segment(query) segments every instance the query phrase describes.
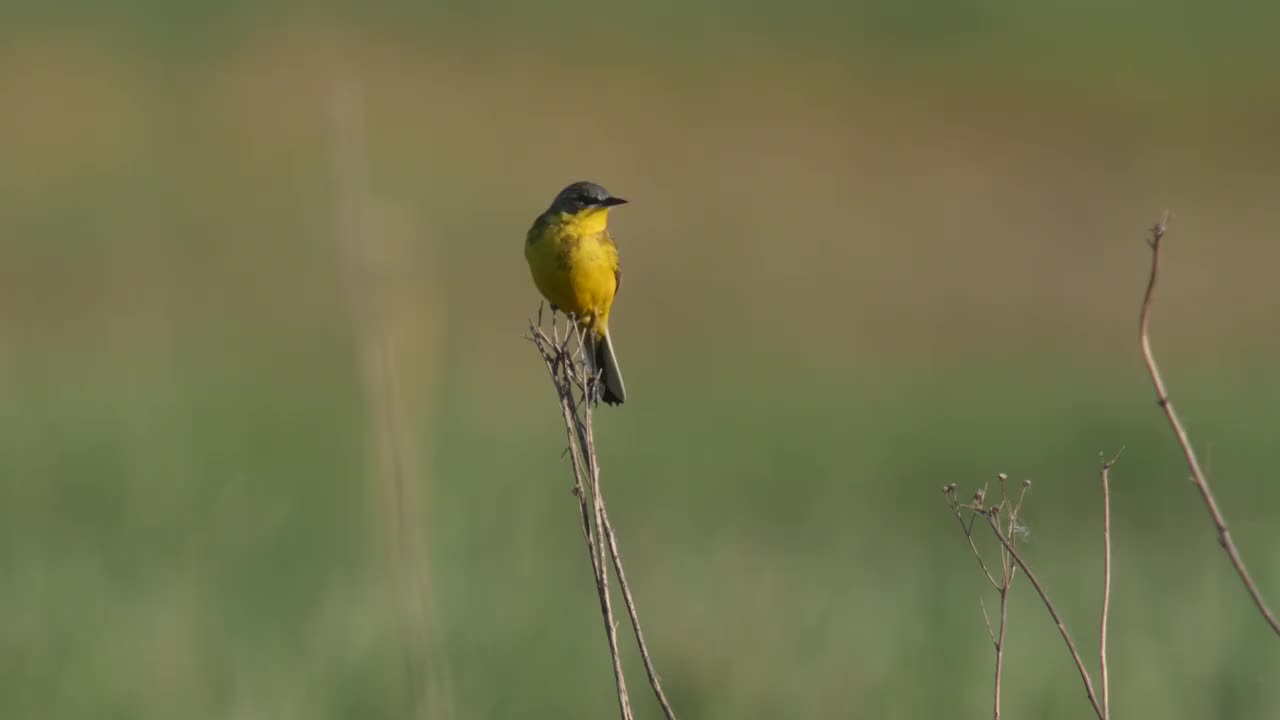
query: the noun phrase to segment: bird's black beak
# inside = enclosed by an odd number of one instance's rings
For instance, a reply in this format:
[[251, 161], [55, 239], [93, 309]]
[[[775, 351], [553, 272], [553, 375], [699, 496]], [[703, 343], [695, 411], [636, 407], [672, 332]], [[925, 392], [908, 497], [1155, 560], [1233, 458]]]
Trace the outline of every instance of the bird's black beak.
[[603, 200], [600, 204], [605, 207], [611, 207], [625, 204], [629, 201], [618, 197], [611, 196]]

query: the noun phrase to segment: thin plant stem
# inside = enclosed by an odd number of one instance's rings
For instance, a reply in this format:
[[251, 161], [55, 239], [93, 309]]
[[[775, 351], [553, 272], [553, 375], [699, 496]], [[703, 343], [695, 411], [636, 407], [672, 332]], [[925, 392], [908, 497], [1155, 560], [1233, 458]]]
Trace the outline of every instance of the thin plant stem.
[[1103, 592], [1100, 623], [1099, 653], [1100, 657], [1100, 685], [1102, 712], [1102, 720], [1109, 720], [1109, 681], [1107, 648], [1109, 611], [1111, 591], [1111, 545], [1110, 522], [1110, 493], [1109, 472], [1115, 461], [1115, 458], [1103, 462], [1100, 472], [1103, 504], [1103, 543], [1104, 547], [1103, 570]]
[[1095, 692], [1091, 678], [1076, 647], [1061, 617], [1041, 583], [1002, 531], [993, 512], [988, 511], [983, 513], [991, 529], [1002, 545], [1027, 577], [1039, 595], [1055, 623], [1068, 648], [1083, 682], [1089, 702], [1100, 720], [1104, 717], [1102, 708]]
[[[987, 511], [981, 508], [987, 492], [985, 487], [974, 494], [974, 505], [961, 505], [955, 499], [955, 484], [949, 484], [943, 489], [969, 546], [989, 584], [997, 591], [1000, 601], [997, 630], [993, 629], [983, 598], [979, 594], [979, 603], [988, 637], [992, 644], [995, 656], [993, 686], [993, 717], [997, 720], [1001, 717], [1002, 703], [1003, 662], [1006, 648], [1009, 596], [1017, 567], [1003, 545], [1000, 549], [1000, 579], [998, 583], [987, 565], [973, 538], [973, 528], [979, 514], [986, 517]], [[989, 510], [999, 518], [1003, 512], [1007, 514], [1010, 538], [1016, 537], [1014, 531], [1017, 525], [1017, 517], [1028, 486], [1024, 484], [1016, 503], [1010, 503], [1006, 485], [1008, 477], [1002, 473], [997, 476], [1000, 488], [1001, 500]], [[965, 521], [962, 510], [968, 510], [971, 514], [969, 522]]]
[[633, 596], [626, 578], [617, 544], [615, 532], [606, 511], [603, 515], [605, 532], [614, 566], [643, 663], [651, 686], [667, 720], [676, 720], [674, 712], [662, 688], [660, 679], [656, 671], [640, 626]]
[[998, 635], [995, 645], [994, 699], [993, 704], [994, 719], [999, 720], [1001, 713], [1002, 681], [1002, 674], [1006, 633], [1009, 586], [1005, 585], [1000, 592], [1000, 610]]
[[1163, 218], [1149, 230], [1150, 236], [1148, 243], [1152, 251], [1150, 273], [1140, 312], [1139, 336], [1142, 354], [1157, 397], [1157, 403], [1162, 410], [1182, 451], [1193, 481], [1214, 524], [1219, 542], [1227, 554], [1233, 566], [1260, 613], [1276, 634], [1280, 636], [1280, 621], [1268, 606], [1246, 566], [1244, 561], [1229, 532], [1224, 515], [1220, 510], [1187, 433], [1169, 398], [1169, 392], [1161, 374], [1149, 341], [1149, 318], [1158, 276], [1160, 251], [1167, 227], [1168, 217], [1167, 211]]
[[[594, 436], [593, 413], [597, 400], [599, 378], [588, 366], [582, 351], [584, 344], [583, 331], [570, 315], [565, 330], [561, 334], [553, 309], [550, 338], [541, 328], [542, 311], [540, 307], [537, 324], [531, 320], [529, 338], [537, 348], [555, 385], [565, 426], [575, 483], [574, 494], [578, 502], [583, 534], [590, 558], [610, 650], [622, 720], [631, 720], [632, 712], [621, 661], [608, 577], [611, 564], [624, 598], [627, 612], [650, 684], [667, 720], [675, 720], [675, 715], [662, 687], [643, 635], [633, 594], [626, 578], [614, 528], [609, 518], [603, 494]], [[580, 401], [575, 389], [581, 391]]]
[[[588, 443], [590, 436], [582, 427], [591, 420], [588, 414], [581, 423], [573, 393], [574, 379], [573, 359], [567, 348], [571, 336], [560, 337], [552, 314], [553, 340], [531, 321], [529, 339], [536, 345], [556, 388], [561, 412], [565, 425], [575, 483], [573, 491], [578, 501], [583, 532], [586, 542], [610, 653], [621, 720], [634, 720], [622, 666], [607, 578], [608, 573], [601, 540], [598, 489], [598, 471], [593, 460], [593, 446]], [[594, 532], [586, 495], [589, 490], [592, 496], [590, 504], [595, 511], [595, 527]]]
[[958, 508], [955, 508], [955, 515], [965, 535], [968, 544], [973, 554], [977, 560], [984, 575], [993, 588], [998, 591], [1002, 585], [996, 581], [987, 566], [973, 539], [972, 534], [973, 521], [966, 525], [963, 517], [960, 513]]

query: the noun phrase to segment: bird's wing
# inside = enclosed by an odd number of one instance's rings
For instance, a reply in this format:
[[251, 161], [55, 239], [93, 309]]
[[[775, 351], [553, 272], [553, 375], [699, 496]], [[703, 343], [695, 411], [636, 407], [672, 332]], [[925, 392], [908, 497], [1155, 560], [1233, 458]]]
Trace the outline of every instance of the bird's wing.
[[606, 231], [605, 238], [607, 241], [608, 246], [612, 247], [614, 254], [614, 264], [615, 284], [614, 297], [616, 297], [621, 285], [621, 268], [617, 250], [617, 244], [611, 232]]
[[526, 245], [531, 245], [540, 239], [548, 222], [545, 215], [540, 215], [534, 221], [526, 235]]

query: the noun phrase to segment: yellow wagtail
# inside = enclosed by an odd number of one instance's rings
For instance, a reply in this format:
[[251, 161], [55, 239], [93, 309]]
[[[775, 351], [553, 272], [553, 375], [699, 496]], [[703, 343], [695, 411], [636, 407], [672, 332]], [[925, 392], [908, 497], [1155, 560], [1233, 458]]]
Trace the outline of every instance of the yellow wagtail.
[[551, 304], [553, 311], [558, 309], [574, 316], [584, 331], [587, 345], [585, 354], [592, 372], [600, 371], [603, 388], [602, 398], [607, 404], [616, 405], [625, 401], [625, 389], [608, 331], [608, 319], [612, 303], [620, 283], [620, 269], [617, 248], [607, 228], [609, 208], [628, 202], [611, 195], [600, 185], [589, 182], [575, 182], [560, 192], [546, 211], [537, 217], [527, 234], [524, 252], [536, 287]]

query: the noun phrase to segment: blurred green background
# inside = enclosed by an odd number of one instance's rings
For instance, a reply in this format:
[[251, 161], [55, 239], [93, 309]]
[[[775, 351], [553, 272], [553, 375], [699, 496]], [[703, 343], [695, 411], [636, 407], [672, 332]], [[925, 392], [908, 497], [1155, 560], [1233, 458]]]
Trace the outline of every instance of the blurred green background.
[[[7, 718], [536, 718], [616, 716], [612, 685], [550, 383], [522, 332], [538, 301], [519, 251], [529, 222], [569, 180], [592, 178], [633, 203], [613, 215], [627, 273], [612, 325], [631, 398], [597, 415], [601, 466], [650, 646], [681, 718], [982, 717], [990, 713], [991, 653], [976, 600], [984, 585], [939, 491], [955, 481], [965, 496], [1001, 471], [1032, 480], [1026, 550], [1093, 666], [1100, 587], [1098, 453], [1127, 448], [1114, 473], [1113, 707], [1118, 717], [1255, 718], [1280, 715], [1280, 651], [1229, 568], [1158, 412], [1136, 350], [1135, 321], [1149, 257], [1142, 233], [1166, 207], [1175, 212], [1153, 332], [1174, 396], [1216, 480], [1219, 498], [1260, 584], [1280, 604], [1280, 491], [1273, 479], [1279, 355], [1273, 275], [1280, 164], [1277, 10], [1253, 3], [793, 2], [514, 3], [90, 2], [7, 2], [0, 28], [0, 714]], [[1078, 718], [1090, 714], [1069, 657], [1027, 584], [1014, 587], [1005, 686], [1007, 717]], [[658, 717], [637, 665], [629, 659], [637, 717]]]

